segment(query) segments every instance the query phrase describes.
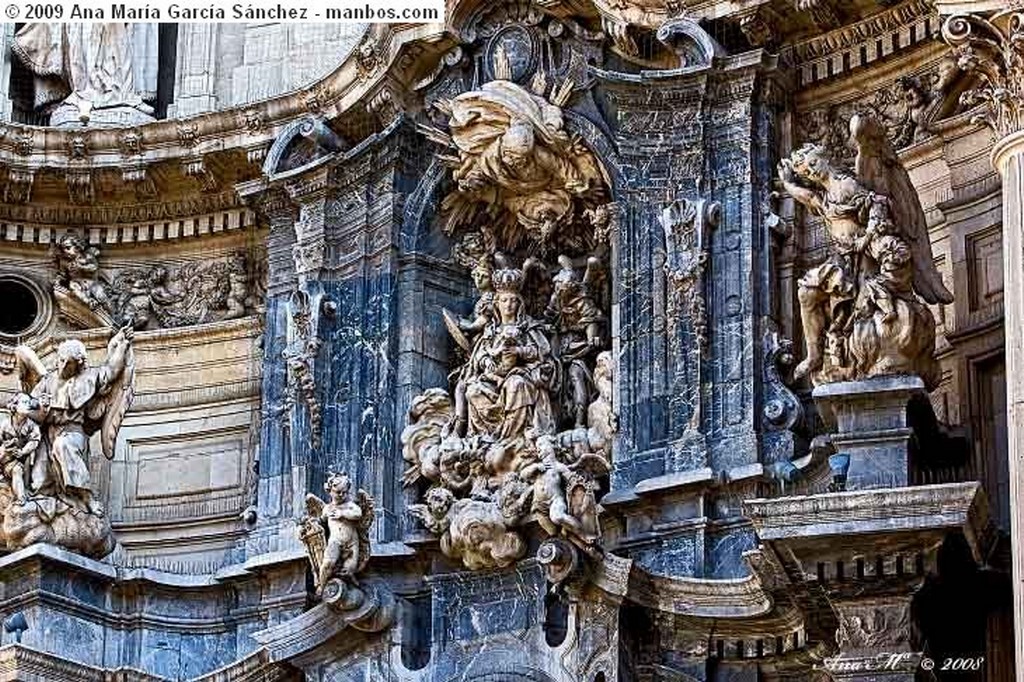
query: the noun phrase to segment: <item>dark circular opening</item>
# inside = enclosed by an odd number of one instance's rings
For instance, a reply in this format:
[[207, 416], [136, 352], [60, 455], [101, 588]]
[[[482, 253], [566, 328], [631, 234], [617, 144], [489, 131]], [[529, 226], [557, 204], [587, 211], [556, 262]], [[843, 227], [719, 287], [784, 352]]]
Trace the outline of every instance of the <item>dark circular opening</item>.
[[22, 333], [29, 329], [35, 321], [39, 312], [38, 301], [29, 287], [15, 280], [0, 280], [0, 333], [15, 335]]

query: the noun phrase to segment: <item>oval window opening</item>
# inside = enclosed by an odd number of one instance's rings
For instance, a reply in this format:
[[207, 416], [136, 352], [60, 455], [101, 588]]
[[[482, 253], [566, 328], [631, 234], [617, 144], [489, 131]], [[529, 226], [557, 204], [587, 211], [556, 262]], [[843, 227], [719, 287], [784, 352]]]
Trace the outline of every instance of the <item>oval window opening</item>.
[[29, 329], [35, 321], [39, 313], [39, 305], [33, 292], [25, 285], [15, 280], [0, 280], [0, 333], [11, 335], [17, 335], [23, 333]]

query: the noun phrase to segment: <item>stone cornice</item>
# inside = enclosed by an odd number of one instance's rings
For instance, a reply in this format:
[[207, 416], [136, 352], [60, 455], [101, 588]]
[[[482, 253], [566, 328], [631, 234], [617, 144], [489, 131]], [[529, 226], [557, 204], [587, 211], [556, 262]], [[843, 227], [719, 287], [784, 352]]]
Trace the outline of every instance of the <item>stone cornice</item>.
[[850, 70], [887, 57], [894, 53], [933, 39], [939, 33], [940, 21], [928, 0], [905, 0], [901, 4], [857, 22], [795, 44], [783, 50], [783, 60], [799, 71], [799, 84], [804, 85], [837, 76]]
[[986, 543], [991, 530], [987, 502], [978, 482], [970, 482], [889, 489], [854, 491], [782, 498], [746, 500], [743, 504], [744, 512], [750, 517], [761, 541], [772, 541], [872, 534], [915, 534], [930, 531], [943, 532], [961, 529], [977, 559], [982, 560], [987, 550]]
[[[358, 141], [370, 130], [384, 128], [391, 120], [382, 120], [380, 108], [373, 104], [386, 89], [397, 102], [426, 75], [443, 52], [453, 44], [453, 38], [443, 25], [374, 24], [358, 46], [335, 71], [307, 87], [263, 101], [180, 119], [161, 120], [131, 128], [63, 129], [7, 123], [0, 126], [0, 169], [6, 169], [7, 181], [0, 218], [48, 223], [39, 213], [49, 210], [62, 178], [74, 206], [60, 200], [58, 223], [102, 223], [144, 221], [152, 218], [191, 215], [239, 205], [233, 192], [221, 192], [222, 187], [256, 175], [267, 150], [285, 127], [313, 114], [333, 122], [340, 134]], [[112, 183], [120, 199], [106, 201], [104, 207], [93, 206], [102, 174], [104, 188]], [[193, 184], [199, 192], [182, 192]], [[139, 202], [124, 201], [134, 193]], [[36, 205], [18, 206], [34, 200]]]
[[133, 668], [102, 669], [75, 662], [19, 644], [11, 644], [0, 648], [0, 679], [9, 680], [60, 680], [64, 682], [107, 682], [115, 679], [121, 682], [168, 682], [165, 678], [154, 676]]

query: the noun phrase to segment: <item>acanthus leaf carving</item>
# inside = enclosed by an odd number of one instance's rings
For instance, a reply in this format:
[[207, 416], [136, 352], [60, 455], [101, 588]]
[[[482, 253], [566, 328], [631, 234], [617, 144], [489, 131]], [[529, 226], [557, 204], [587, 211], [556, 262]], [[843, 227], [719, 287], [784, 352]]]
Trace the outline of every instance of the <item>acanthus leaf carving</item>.
[[1009, 8], [989, 15], [955, 14], [947, 18], [942, 29], [942, 38], [954, 48], [959, 67], [977, 76], [981, 83], [961, 95], [963, 102], [970, 106], [983, 106], [983, 113], [977, 118], [991, 127], [996, 134], [1002, 137], [1024, 129], [1024, 10]]
[[685, 309], [700, 347], [707, 346], [707, 325], [704, 276], [709, 255], [709, 231], [719, 222], [721, 210], [719, 203], [702, 200], [690, 200], [681, 197], [664, 204], [660, 218], [664, 233], [665, 252], [664, 271], [669, 287], [669, 309], [668, 321], [670, 337], [675, 338], [677, 325]]

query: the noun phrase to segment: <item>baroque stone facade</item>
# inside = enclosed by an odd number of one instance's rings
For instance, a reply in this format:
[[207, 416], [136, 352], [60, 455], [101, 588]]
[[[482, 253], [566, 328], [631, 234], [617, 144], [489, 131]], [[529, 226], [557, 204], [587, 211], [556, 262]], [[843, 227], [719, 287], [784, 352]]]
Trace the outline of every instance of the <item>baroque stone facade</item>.
[[[0, 163], [6, 178], [0, 209], [0, 476], [0, 678], [12, 680], [249, 680], [377, 682], [647, 682], [773, 680], [1013, 680], [1020, 623], [1021, 441], [1022, 178], [1021, 10], [953, 0], [690, 2], [635, 0], [527, 3], [448, 0], [446, 23], [352, 26], [266, 25], [6, 26]], [[110, 49], [107, 65], [74, 62], [90, 39]], [[114, 63], [120, 81], [97, 77]]]

